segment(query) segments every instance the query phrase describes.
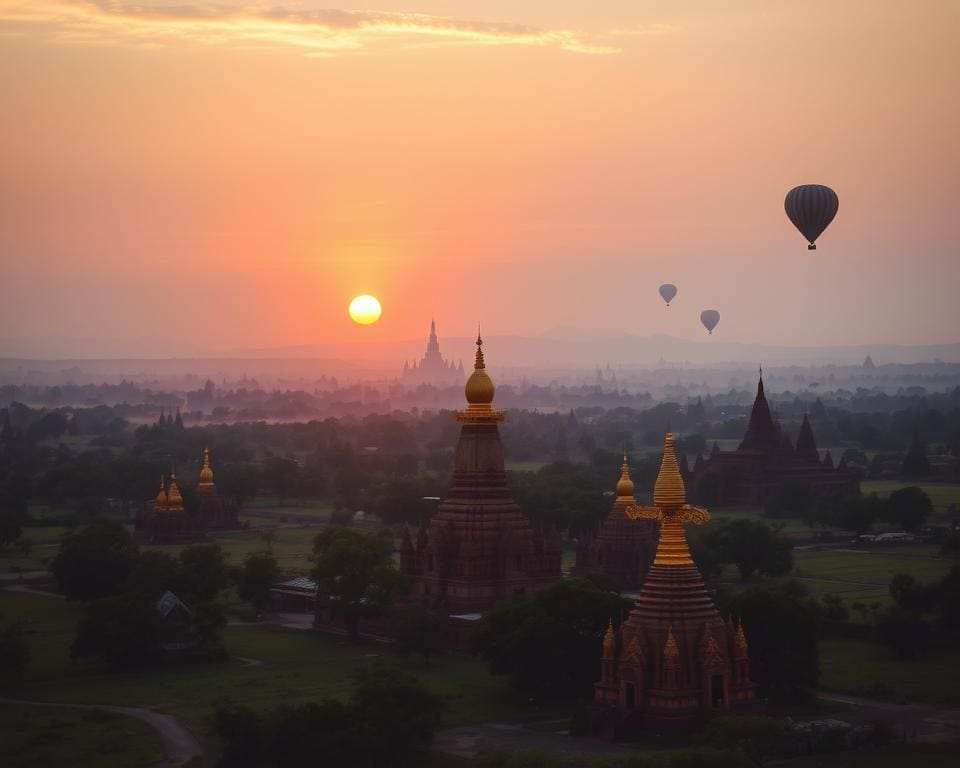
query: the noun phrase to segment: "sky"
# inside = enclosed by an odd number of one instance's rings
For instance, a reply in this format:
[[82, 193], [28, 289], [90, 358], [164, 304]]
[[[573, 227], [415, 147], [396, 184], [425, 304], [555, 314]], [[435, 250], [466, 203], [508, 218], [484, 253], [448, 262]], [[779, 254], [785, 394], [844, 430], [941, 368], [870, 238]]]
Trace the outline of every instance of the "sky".
[[[722, 319], [712, 339], [782, 345], [960, 342], [960, 94], [960, 4], [951, 0], [740, 1], [384, 0], [368, 3], [39, 0], [0, 0], [0, 347], [45, 355], [54, 339], [69, 341], [80, 356], [102, 353], [106, 340], [124, 340], [144, 354], [398, 340], [424, 336], [432, 315], [447, 336], [466, 336], [481, 322], [489, 334], [535, 335], [557, 327], [600, 328], [701, 339], [700, 310], [715, 307]], [[783, 213], [785, 191], [803, 182], [828, 184], [840, 195], [840, 213], [812, 253]], [[384, 305], [380, 323], [361, 327], [350, 322], [346, 305], [358, 293], [374, 293]], [[670, 309], [656, 295], [663, 281], [680, 288]]]

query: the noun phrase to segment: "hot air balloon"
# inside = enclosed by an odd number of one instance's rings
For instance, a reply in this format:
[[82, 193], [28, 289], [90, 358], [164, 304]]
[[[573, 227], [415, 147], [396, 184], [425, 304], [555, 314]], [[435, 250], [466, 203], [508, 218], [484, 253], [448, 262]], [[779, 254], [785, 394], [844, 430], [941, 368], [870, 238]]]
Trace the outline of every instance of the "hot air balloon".
[[671, 284], [664, 284], [659, 287], [659, 293], [668, 306], [677, 293], [677, 289], [675, 285]]
[[833, 220], [838, 210], [839, 202], [836, 193], [827, 186], [813, 184], [797, 186], [787, 193], [784, 203], [785, 211], [793, 224], [809, 242], [808, 250], [816, 250], [815, 241]]
[[718, 324], [720, 319], [720, 315], [718, 311], [711, 309], [702, 311], [700, 317], [701, 322], [711, 335], [713, 330]]

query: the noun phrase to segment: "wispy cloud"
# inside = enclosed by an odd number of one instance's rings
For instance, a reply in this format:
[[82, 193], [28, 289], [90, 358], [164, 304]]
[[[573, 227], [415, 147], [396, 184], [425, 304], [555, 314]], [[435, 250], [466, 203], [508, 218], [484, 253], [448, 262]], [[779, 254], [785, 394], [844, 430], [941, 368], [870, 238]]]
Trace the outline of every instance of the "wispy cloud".
[[494, 22], [466, 20], [415, 13], [379, 11], [315, 10], [259, 5], [240, 7], [221, 5], [136, 5], [118, 0], [0, 0], [0, 21], [23, 30], [41, 28], [54, 39], [64, 42], [89, 43], [130, 43], [147, 47], [178, 41], [207, 45], [289, 47], [319, 57], [372, 48], [403, 48], [428, 42], [468, 45], [510, 45], [552, 47], [581, 54], [606, 54], [618, 52], [618, 48], [596, 42], [582, 32]]

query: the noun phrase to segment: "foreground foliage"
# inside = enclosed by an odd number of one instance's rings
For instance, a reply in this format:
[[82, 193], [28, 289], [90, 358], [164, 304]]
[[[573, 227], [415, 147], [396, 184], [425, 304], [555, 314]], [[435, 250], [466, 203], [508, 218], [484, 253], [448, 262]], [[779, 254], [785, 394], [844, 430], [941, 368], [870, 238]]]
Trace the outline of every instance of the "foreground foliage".
[[440, 719], [442, 705], [439, 699], [425, 690], [417, 680], [386, 666], [379, 666], [356, 673], [352, 699], [347, 703], [331, 699], [293, 706], [282, 705], [261, 714], [243, 705], [219, 704], [214, 715], [215, 728], [222, 742], [220, 768], [292, 768], [317, 764], [318, 758], [326, 767], [391, 768], [413, 765], [429, 744]]

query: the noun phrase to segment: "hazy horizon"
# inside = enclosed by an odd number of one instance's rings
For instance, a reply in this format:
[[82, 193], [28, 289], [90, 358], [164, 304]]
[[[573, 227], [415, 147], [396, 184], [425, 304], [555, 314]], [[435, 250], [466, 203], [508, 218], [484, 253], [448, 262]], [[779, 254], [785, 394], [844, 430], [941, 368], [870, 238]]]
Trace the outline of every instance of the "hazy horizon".
[[[329, 12], [316, 3], [196, 5], [156, 1], [143, 5], [65, 0], [0, 0], [0, 82], [5, 139], [0, 151], [0, 244], [5, 288], [0, 335], [41, 351], [45, 339], [167, 340], [186, 350], [256, 349], [321, 344], [379, 344], [422, 338], [432, 313], [447, 338], [471, 336], [479, 319], [488, 335], [535, 336], [557, 326], [619, 328], [634, 335], [787, 346], [954, 343], [960, 341], [958, 197], [960, 110], [954, 79], [960, 68], [960, 5], [950, 2], [738, 3], [708, 3], [392, 1], [380, 12], [350, 1]], [[827, 183], [840, 195], [840, 213], [812, 253], [784, 215], [783, 196], [794, 184]], [[385, 308], [380, 323], [360, 328], [345, 313], [350, 298], [365, 291], [379, 296]], [[710, 339], [699, 325], [699, 312], [718, 308], [722, 322]], [[668, 310], [655, 292], [661, 282], [677, 283], [680, 293]]]

